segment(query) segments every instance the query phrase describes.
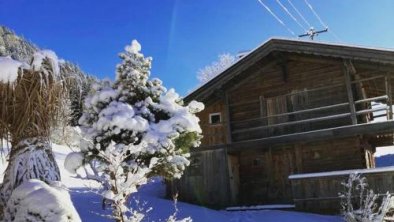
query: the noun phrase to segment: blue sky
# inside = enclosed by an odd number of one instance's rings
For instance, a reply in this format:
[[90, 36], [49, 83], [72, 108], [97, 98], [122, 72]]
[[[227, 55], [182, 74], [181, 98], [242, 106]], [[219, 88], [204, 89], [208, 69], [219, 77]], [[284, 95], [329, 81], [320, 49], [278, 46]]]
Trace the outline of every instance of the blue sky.
[[[115, 66], [119, 61], [117, 54], [133, 39], [137, 39], [142, 45], [144, 55], [153, 56], [152, 76], [161, 78], [167, 87], [174, 87], [182, 96], [197, 85], [196, 71], [215, 60], [218, 54], [227, 52], [235, 54], [240, 51], [252, 49], [272, 37], [294, 37], [284, 28], [255, 0], [91, 0], [0, 0], [0, 23], [13, 29], [18, 33], [43, 48], [54, 50], [59, 56], [78, 64], [85, 71], [96, 75], [100, 78], [114, 79]], [[379, 47], [394, 48], [394, 0], [308, 0], [323, 20], [334, 32], [342, 43]], [[303, 32], [280, 7], [275, 0], [261, 0], [267, 5], [285, 22], [288, 27], [298, 34]], [[291, 0], [315, 28], [322, 28], [303, 0]], [[330, 33], [319, 36], [319, 41], [339, 42]], [[290, 9], [288, 0], [279, 0]]]

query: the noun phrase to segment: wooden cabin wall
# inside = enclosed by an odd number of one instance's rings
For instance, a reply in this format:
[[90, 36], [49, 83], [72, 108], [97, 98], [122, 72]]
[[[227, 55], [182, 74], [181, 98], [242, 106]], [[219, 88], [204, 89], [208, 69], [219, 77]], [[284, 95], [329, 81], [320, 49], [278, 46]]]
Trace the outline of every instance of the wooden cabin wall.
[[171, 185], [172, 190], [168, 190], [167, 193], [170, 197], [172, 193], [178, 192], [178, 196], [179, 200], [211, 207], [214, 208], [219, 208], [230, 205], [231, 201], [231, 196], [229, 188], [229, 183], [227, 163], [227, 156], [224, 149], [216, 149], [218, 150], [213, 150], [197, 152], [192, 153], [190, 166], [186, 169], [181, 179], [173, 181]]
[[[226, 144], [226, 129], [227, 119], [225, 111], [225, 106], [223, 101], [219, 98], [217, 101], [211, 104], [207, 104], [204, 110], [196, 114], [200, 119], [200, 125], [202, 129], [203, 139], [202, 137], [201, 146], [209, 146], [222, 144]], [[223, 121], [219, 124], [210, 124], [209, 119], [209, 115], [212, 113], [220, 113]]]
[[365, 150], [366, 146], [362, 140], [357, 137], [352, 138], [348, 138], [315, 142], [293, 144], [281, 145], [277, 145], [258, 151], [243, 151], [239, 153], [240, 165], [240, 204], [272, 204], [276, 203], [281, 204], [293, 202], [291, 183], [287, 176], [302, 173], [310, 173], [341, 170], [368, 168], [365, 156]]
[[361, 169], [370, 167], [367, 163], [365, 157], [365, 147], [362, 143], [362, 140], [358, 137], [352, 137], [354, 138], [349, 138], [332, 140], [313, 142], [303, 144], [299, 144], [301, 151], [301, 168], [300, 173], [310, 173], [330, 171], [353, 169]]
[[[331, 214], [339, 214], [341, 209], [340, 203], [339, 192], [344, 192], [346, 188], [340, 183], [348, 181], [349, 175], [338, 175], [336, 176], [315, 177], [298, 179], [291, 180], [294, 199], [296, 210], [308, 212]], [[367, 178], [368, 189], [372, 189], [375, 193], [383, 195], [387, 192], [394, 193], [394, 188], [392, 185], [394, 182], [394, 171], [387, 171], [389, 172], [369, 173], [360, 175]]]
[[[278, 65], [263, 71], [258, 71], [238, 86], [228, 91], [230, 108], [230, 118], [232, 122], [231, 129], [235, 131], [263, 125], [286, 122], [337, 114], [350, 112], [348, 106], [329, 110], [296, 115], [274, 119], [260, 120], [238, 123], [236, 122], [261, 117], [270, 114], [277, 114], [313, 108], [341, 103], [348, 102], [348, 98], [346, 90], [343, 65], [340, 61], [336, 64], [312, 63], [296, 61], [289, 61], [287, 64], [287, 73], [285, 74], [282, 68]], [[295, 125], [270, 129], [251, 131], [247, 133], [237, 133], [232, 135], [233, 141], [239, 141], [286, 134], [340, 126], [351, 124], [350, 118], [343, 118], [334, 120]], [[344, 85], [322, 91], [306, 92], [306, 90], [336, 84], [342, 84]], [[305, 91], [304, 96], [302, 93], [284, 98], [283, 95]], [[266, 113], [262, 113], [261, 106], [261, 100], [265, 101], [265, 105]], [[277, 104], [275, 108], [269, 103]]]
[[239, 153], [240, 165], [240, 193], [239, 198], [240, 205], [274, 204], [279, 204], [292, 203], [292, 199], [291, 186], [290, 182], [287, 178], [287, 176], [293, 173], [296, 167], [296, 160], [294, 151], [290, 145], [272, 148], [264, 152], [247, 152], [247, 151]]

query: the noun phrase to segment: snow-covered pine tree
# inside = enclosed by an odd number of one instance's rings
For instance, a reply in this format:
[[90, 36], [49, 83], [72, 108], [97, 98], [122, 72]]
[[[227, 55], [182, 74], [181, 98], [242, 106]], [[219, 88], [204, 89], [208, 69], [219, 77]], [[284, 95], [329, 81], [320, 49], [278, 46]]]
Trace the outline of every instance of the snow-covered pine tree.
[[85, 100], [85, 110], [80, 120], [82, 132], [92, 142], [81, 145], [81, 153], [72, 153], [66, 160], [66, 168], [73, 171], [83, 164], [89, 165], [82, 177], [99, 181], [103, 186], [102, 196], [110, 201], [113, 209], [113, 218], [117, 221], [140, 221], [144, 215], [128, 207], [128, 199], [132, 193], [136, 192], [139, 186], [147, 182], [148, 177], [159, 175], [168, 178], [179, 178], [189, 162], [189, 148], [196, 147], [200, 144], [201, 130], [198, 119], [194, 114], [204, 108], [202, 103], [194, 101], [185, 106], [177, 93], [172, 89], [166, 90], [159, 79], [149, 79], [152, 58], [144, 58], [140, 51], [141, 45], [135, 40], [119, 55], [122, 61], [117, 67], [117, 75], [114, 84], [107, 83], [95, 88], [95, 92]]

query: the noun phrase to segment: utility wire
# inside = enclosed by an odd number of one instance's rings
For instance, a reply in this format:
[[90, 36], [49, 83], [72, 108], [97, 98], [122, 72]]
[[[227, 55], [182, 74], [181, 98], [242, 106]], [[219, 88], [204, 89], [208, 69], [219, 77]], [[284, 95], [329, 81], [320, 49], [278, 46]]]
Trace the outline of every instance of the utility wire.
[[296, 34], [288, 27], [286, 25], [271, 9], [265, 4], [261, 1], [263, 0], [258, 0], [259, 3], [274, 17], [280, 24], [286, 28], [288, 32], [289, 32], [294, 36], [296, 36]]
[[276, 1], [282, 8], [295, 22], [305, 31], [307, 31], [307, 29], [293, 16], [288, 9], [284, 6], [280, 0], [276, 0]]
[[310, 9], [315, 16], [319, 21], [324, 28], [325, 28], [328, 26], [326, 25], [325, 24], [317, 13], [313, 8], [311, 4], [306, 0], [304, 0], [306, 4]]
[[292, 0], [287, 0], [292, 7], [301, 18], [305, 23], [308, 27], [309, 29], [311, 26], [310, 24], [301, 13], [295, 6], [291, 1]]
[[[326, 28], [328, 28], [328, 27], [322, 20], [315, 10], [313, 8], [311, 4], [306, 0], [304, 0], [306, 4], [310, 9], [315, 16], [319, 21], [322, 26]], [[331, 28], [328, 32], [338, 41], [341, 42], [343, 42], [332, 30]]]
[[332, 30], [331, 28], [328, 32], [339, 42], [343, 42]]

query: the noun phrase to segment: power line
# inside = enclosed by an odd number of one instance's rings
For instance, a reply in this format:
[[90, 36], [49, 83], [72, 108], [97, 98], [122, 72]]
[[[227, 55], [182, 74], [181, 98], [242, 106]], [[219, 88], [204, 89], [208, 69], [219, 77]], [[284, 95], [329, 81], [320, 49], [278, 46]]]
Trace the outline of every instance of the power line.
[[289, 16], [299, 25], [302, 29], [306, 31], [307, 29], [293, 16], [289, 11], [280, 1], [281, 0], [276, 0], [276, 1]]
[[329, 32], [338, 42], [343, 42], [332, 30], [331, 28]]
[[310, 27], [312, 26], [310, 24], [301, 13], [295, 6], [291, 1], [292, 0], [287, 0], [292, 7], [301, 18], [309, 28]]
[[[327, 29], [328, 29], [328, 26], [323, 22], [321, 18], [313, 8], [311, 4], [306, 0], [304, 0], [306, 4], [310, 9], [315, 16], [319, 21], [321, 25]], [[343, 42], [332, 30], [331, 28], [329, 32], [337, 41], [342, 42]]]
[[286, 28], [288, 32], [289, 32], [294, 36], [296, 36], [294, 32], [288, 27], [285, 24], [270, 8], [265, 4], [261, 1], [263, 0], [258, 0], [259, 3], [274, 17], [280, 24]]
[[304, 0], [307, 5], [315, 16], [319, 21], [323, 27], [327, 27], [327, 25], [325, 25], [325, 24], [317, 13], [313, 8], [311, 4], [306, 0]]

